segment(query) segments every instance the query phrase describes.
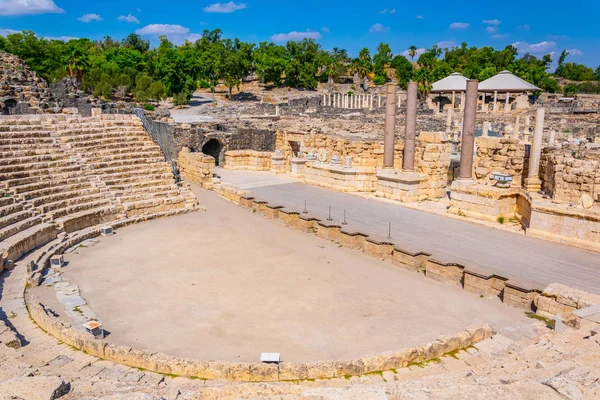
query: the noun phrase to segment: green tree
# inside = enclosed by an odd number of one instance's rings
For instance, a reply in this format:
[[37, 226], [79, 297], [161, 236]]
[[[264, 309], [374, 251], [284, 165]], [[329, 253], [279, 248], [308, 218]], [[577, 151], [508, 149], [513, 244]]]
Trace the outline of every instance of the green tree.
[[278, 87], [282, 85], [282, 76], [286, 69], [286, 60], [285, 58], [286, 48], [272, 43], [261, 42], [254, 53], [255, 70], [256, 70], [263, 83], [272, 83]]
[[292, 41], [287, 42], [286, 47], [286, 84], [291, 87], [313, 90], [317, 88], [318, 83], [316, 77], [318, 70], [318, 60], [320, 48], [318, 44], [312, 39], [304, 39], [300, 42]]
[[391, 62], [393, 55], [390, 46], [386, 43], [380, 43], [377, 49], [378, 50], [377, 54], [373, 57], [375, 78], [377, 80], [377, 84], [382, 84], [389, 80], [385, 68], [388, 67]]
[[86, 55], [81, 49], [76, 47], [72, 49], [65, 60], [65, 66], [66, 72], [70, 80], [74, 87], [78, 88], [81, 84], [81, 80], [85, 72], [88, 70], [89, 66], [88, 60]]
[[415, 45], [411, 45], [408, 50], [408, 53], [411, 58], [411, 61], [414, 61], [414, 58], [417, 54], [418, 49], [417, 48]]
[[409, 81], [413, 78], [414, 70], [413, 64], [405, 57], [401, 55], [396, 55], [392, 60], [390, 66], [395, 69], [398, 81], [401, 88], [406, 89]]
[[363, 48], [359, 53], [359, 56], [352, 61], [351, 68], [352, 72], [362, 81], [361, 84], [363, 90], [367, 91], [369, 87], [369, 74], [373, 71], [373, 66], [372, 61], [369, 50], [367, 48]]

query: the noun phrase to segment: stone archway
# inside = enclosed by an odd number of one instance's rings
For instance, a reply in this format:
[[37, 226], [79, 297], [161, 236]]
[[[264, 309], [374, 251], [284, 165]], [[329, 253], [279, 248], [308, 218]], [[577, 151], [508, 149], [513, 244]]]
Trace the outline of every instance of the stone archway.
[[215, 160], [215, 166], [219, 166], [220, 162], [221, 151], [223, 146], [221, 144], [218, 140], [213, 138], [207, 141], [202, 147], [202, 153], [212, 156]]

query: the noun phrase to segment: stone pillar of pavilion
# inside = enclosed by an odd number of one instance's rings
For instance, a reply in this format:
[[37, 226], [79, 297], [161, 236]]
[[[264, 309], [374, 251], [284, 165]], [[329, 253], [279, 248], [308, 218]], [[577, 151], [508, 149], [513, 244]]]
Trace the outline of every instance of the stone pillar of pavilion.
[[451, 108], [454, 109], [455, 107], [455, 91], [452, 91], [451, 100]]
[[[390, 104], [387, 102], [390, 97], [388, 91], [388, 96], [386, 100], [386, 132], [384, 144], [384, 168], [378, 171], [376, 175], [377, 179], [377, 183], [376, 196], [388, 198], [405, 202], [418, 201], [428, 197], [424, 190], [424, 184], [427, 180], [427, 176], [423, 174], [415, 172], [415, 148], [417, 105], [417, 83], [412, 81], [408, 85], [408, 92], [406, 102], [405, 132], [403, 158], [401, 170], [390, 168], [390, 164], [393, 165], [393, 139], [388, 139], [388, 110], [395, 110], [396, 104]], [[390, 143], [392, 143], [392, 149], [390, 150]]]
[[483, 122], [482, 129], [482, 137], [488, 137], [489, 135], [490, 126], [490, 122], [486, 120], [486, 121]]
[[510, 111], [510, 93], [507, 92], [506, 95], [505, 108], [504, 112], [507, 113]]
[[497, 96], [498, 92], [496, 91], [494, 91], [493, 109], [494, 114], [496, 111], [497, 113]]
[[386, 85], [386, 101], [385, 122], [384, 145], [384, 168], [388, 169], [394, 167], [394, 158], [395, 136], [395, 122], [397, 89], [396, 85], [391, 83]]
[[539, 168], [541, 155], [543, 134], [545, 113], [545, 108], [539, 108], [536, 113], [534, 133], [530, 152], [528, 176], [525, 180], [525, 190], [532, 192], [538, 192], [541, 188], [541, 181], [539, 178]]
[[459, 186], [469, 185], [474, 183], [472, 178], [473, 170], [473, 157], [475, 142], [475, 129], [478, 93], [478, 80], [468, 80], [465, 106], [464, 119], [462, 130], [459, 181]]

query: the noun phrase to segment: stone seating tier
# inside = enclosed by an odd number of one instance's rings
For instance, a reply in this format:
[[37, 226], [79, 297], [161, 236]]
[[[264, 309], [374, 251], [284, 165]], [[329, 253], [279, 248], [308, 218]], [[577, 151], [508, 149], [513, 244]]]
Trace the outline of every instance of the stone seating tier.
[[[3, 259], [26, 252], [49, 236], [47, 223], [67, 233], [129, 215], [137, 215], [165, 210], [195, 209], [198, 203], [188, 189], [176, 185], [172, 172], [159, 147], [144, 130], [141, 121], [135, 116], [66, 117], [62, 115], [52, 117], [42, 116], [34, 118], [3, 118], [0, 122], [0, 189], [2, 196], [0, 208], [0, 226], [1, 250]], [[22, 236], [29, 231], [32, 237]]]

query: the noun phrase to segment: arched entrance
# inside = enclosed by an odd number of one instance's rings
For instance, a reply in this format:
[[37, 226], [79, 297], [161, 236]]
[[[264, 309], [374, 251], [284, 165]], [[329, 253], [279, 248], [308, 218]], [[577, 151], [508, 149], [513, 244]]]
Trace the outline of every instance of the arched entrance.
[[202, 153], [212, 156], [215, 160], [215, 166], [219, 166], [222, 147], [221, 143], [216, 139], [211, 139], [203, 145], [202, 149]]

